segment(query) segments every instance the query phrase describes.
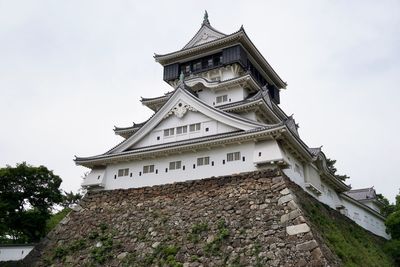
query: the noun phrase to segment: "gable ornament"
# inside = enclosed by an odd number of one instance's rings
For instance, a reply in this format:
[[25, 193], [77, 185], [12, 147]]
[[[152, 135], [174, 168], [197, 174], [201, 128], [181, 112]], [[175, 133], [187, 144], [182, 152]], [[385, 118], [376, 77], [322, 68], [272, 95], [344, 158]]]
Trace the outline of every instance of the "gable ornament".
[[187, 104], [182, 104], [184, 103], [180, 102], [166, 114], [164, 118], [166, 118], [173, 114], [179, 118], [182, 118], [187, 112], [188, 111], [192, 111], [197, 112], [197, 110], [191, 106]]

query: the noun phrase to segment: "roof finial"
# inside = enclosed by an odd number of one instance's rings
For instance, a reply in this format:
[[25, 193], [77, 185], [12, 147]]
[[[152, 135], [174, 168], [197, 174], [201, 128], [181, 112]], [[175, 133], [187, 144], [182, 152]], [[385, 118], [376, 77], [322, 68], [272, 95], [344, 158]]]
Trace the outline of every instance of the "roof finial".
[[206, 25], [210, 25], [210, 23], [208, 17], [208, 13], [206, 9], [205, 11], [203, 21], [203, 25], [206, 24]]

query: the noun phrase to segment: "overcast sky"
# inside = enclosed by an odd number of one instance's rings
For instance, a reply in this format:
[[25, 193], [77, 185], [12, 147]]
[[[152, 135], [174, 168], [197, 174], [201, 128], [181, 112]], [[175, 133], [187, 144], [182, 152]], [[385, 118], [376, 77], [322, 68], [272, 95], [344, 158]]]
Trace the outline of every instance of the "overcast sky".
[[139, 102], [141, 96], [150, 97], [160, 95], [172, 89], [162, 79], [162, 67], [152, 59], [154, 53], [163, 54], [181, 49], [201, 27], [204, 9], [208, 10], [210, 22], [217, 29], [228, 34], [238, 30], [242, 24], [251, 39], [268, 61], [289, 86], [281, 92], [281, 106], [288, 115], [294, 113], [302, 138], [311, 147], [323, 145], [323, 150], [328, 157], [336, 159], [338, 171], [351, 177], [347, 182], [355, 188], [372, 186], [393, 201], [400, 187], [399, 169], [400, 165], [399, 117], [400, 111], [400, 1], [394, 1], [156, 1], [11, 1], [0, 1], [0, 166], [11, 165], [24, 161], [34, 165], [45, 165], [63, 178], [62, 189], [75, 191], [79, 189], [82, 175], [89, 169], [77, 166], [73, 162], [74, 155], [89, 156], [103, 153], [122, 140], [112, 132], [114, 125], [125, 126], [145, 120], [153, 113]]

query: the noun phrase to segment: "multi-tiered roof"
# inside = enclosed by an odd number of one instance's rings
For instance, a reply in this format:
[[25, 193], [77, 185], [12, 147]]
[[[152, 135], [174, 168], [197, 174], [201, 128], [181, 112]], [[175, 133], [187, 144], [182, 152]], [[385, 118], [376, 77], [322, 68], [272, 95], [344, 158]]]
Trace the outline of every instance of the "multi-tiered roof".
[[[228, 35], [220, 32], [211, 26], [206, 13], [200, 28], [193, 38], [180, 50], [163, 55], [155, 54], [155, 60], [164, 66], [164, 80], [172, 86], [173, 90], [158, 97], [141, 99], [142, 104], [156, 112], [146, 122], [136, 123], [129, 127], [115, 127], [114, 132], [124, 138], [121, 143], [103, 154], [90, 157], [79, 157], [75, 159], [76, 164], [92, 168], [104, 167], [111, 163], [140, 160], [190, 151], [249, 141], [272, 139], [276, 140], [302, 162], [313, 162], [321, 171], [322, 177], [339, 192], [348, 191], [349, 187], [330, 173], [326, 165], [326, 159], [320, 148], [309, 148], [301, 139], [297, 131], [298, 127], [292, 116], [288, 116], [277, 106], [280, 102], [279, 91], [287, 86], [261, 54], [250, 39], [242, 26], [238, 31]], [[237, 129], [233, 132], [216, 134], [189, 139], [146, 146], [137, 146], [138, 142], [151, 132], [154, 128], [170, 115], [182, 116], [189, 111], [199, 112], [207, 116]], [[249, 93], [244, 99], [216, 106], [210, 105], [199, 99], [198, 94], [204, 89], [217, 91], [225, 90], [238, 85], [245, 87]], [[220, 80], [210, 79], [209, 72], [219, 72], [222, 68], [229, 68], [238, 75], [229, 79]], [[243, 112], [253, 112], [259, 117], [258, 121], [251, 120], [242, 115]], [[318, 193], [318, 189], [310, 188]], [[283, 161], [275, 164], [285, 164]]]

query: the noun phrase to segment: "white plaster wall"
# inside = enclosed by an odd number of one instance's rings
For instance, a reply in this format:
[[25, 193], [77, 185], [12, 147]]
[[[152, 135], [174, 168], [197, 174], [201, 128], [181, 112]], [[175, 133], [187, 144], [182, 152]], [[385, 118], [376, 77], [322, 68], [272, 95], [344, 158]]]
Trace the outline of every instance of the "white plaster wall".
[[283, 148], [281, 148], [282, 153], [283, 151], [284, 161], [286, 162], [290, 165], [285, 169], [283, 171], [292, 181], [304, 188], [305, 182], [304, 175], [304, 171], [303, 173], [295, 172], [295, 164], [302, 166], [302, 164], [298, 161], [297, 161], [293, 155]]
[[222, 80], [227, 80], [237, 77], [234, 72], [233, 72], [231, 68], [222, 68], [222, 75], [221, 80], [224, 81]]
[[[164, 120], [148, 134], [142, 139], [133, 146], [133, 148], [142, 147], [165, 143], [195, 138], [205, 136], [236, 131], [237, 129], [230, 126], [214, 120], [198, 112], [188, 111], [181, 119], [173, 115], [170, 116]], [[172, 136], [164, 137], [164, 129], [174, 128], [187, 125], [187, 133], [177, 134], [175, 129], [175, 134]], [[192, 132], [189, 131], [189, 125], [196, 123], [201, 123], [201, 127], [200, 131]], [[208, 131], [205, 129], [208, 128]]]
[[365, 201], [362, 203], [370, 207], [375, 210], [375, 211], [380, 212], [380, 207], [371, 201]]
[[23, 259], [26, 255], [28, 255], [33, 248], [35, 246], [17, 246], [13, 247], [7, 246], [4, 247], [0, 246], [0, 262], [3, 261], [15, 261]]
[[[146, 160], [122, 163], [115, 164], [107, 166], [105, 174], [106, 178], [105, 185], [106, 190], [122, 188], [132, 188], [177, 182], [179, 181], [192, 180], [214, 176], [218, 176], [244, 172], [255, 171], [256, 169], [253, 160], [254, 143], [244, 143], [246, 144], [228, 146], [221, 148], [210, 150], [199, 151], [190, 153], [185, 153], [178, 155], [171, 155], [168, 157], [157, 158], [152, 160]], [[227, 153], [241, 151], [241, 157], [239, 161], [226, 162]], [[197, 158], [210, 156], [210, 164], [203, 166], [196, 166], [193, 169], [193, 164], [197, 165]], [[177, 170], [169, 170], [166, 173], [166, 168], [169, 168], [169, 162], [174, 161], [182, 161], [182, 168]], [[143, 171], [143, 166], [154, 164], [158, 173], [138, 174]], [[125, 177], [113, 177], [117, 175], [118, 169], [129, 168], [129, 172], [132, 173], [132, 177], [129, 175]], [[214, 161], [214, 166], [210, 165], [212, 161]], [[245, 162], [241, 158], [245, 156]], [[225, 164], [222, 163], [225, 159]], [[185, 165], [185, 170], [182, 169]]]
[[380, 218], [372, 213], [362, 208], [350, 201], [344, 198], [341, 198], [343, 204], [347, 209], [349, 219], [350, 218], [358, 224], [364, 228], [370, 231], [375, 234], [389, 239], [390, 237], [385, 231], [384, 221]]
[[276, 140], [268, 140], [266, 141], [262, 141], [258, 142], [255, 144], [255, 148], [253, 152], [253, 159], [254, 163], [268, 163], [272, 161], [283, 161], [284, 158], [283, 153], [277, 143]]
[[321, 180], [317, 170], [316, 167], [310, 164], [306, 164], [304, 167], [304, 174], [305, 182], [308, 183], [312, 184], [314, 186], [319, 190], [321, 191]]
[[[217, 106], [226, 104], [243, 100], [248, 94], [247, 90], [239, 86], [237, 86], [232, 88], [226, 89], [218, 89], [220, 90], [207, 89], [207, 88], [200, 92], [198, 92], [198, 96], [202, 101], [211, 106], [219, 107]], [[227, 95], [227, 102], [218, 103], [217, 105], [216, 101], [216, 97], [221, 96], [223, 95]]]
[[[283, 171], [289, 178], [304, 189], [309, 194], [323, 203], [336, 210], [340, 206], [344, 206], [348, 217], [365, 229], [366, 229], [377, 235], [387, 238], [390, 238], [385, 231], [384, 221], [380, 218], [365, 208], [363, 208], [343, 198], [329, 185], [322, 179], [315, 168], [311, 164], [307, 164], [303, 167], [305, 171], [304, 176], [299, 173], [294, 171], [295, 164], [301, 165], [291, 154], [284, 150], [284, 154], [291, 166]], [[305, 182], [310, 182], [323, 193], [318, 196], [305, 187]], [[358, 213], [358, 217], [354, 215]]]

